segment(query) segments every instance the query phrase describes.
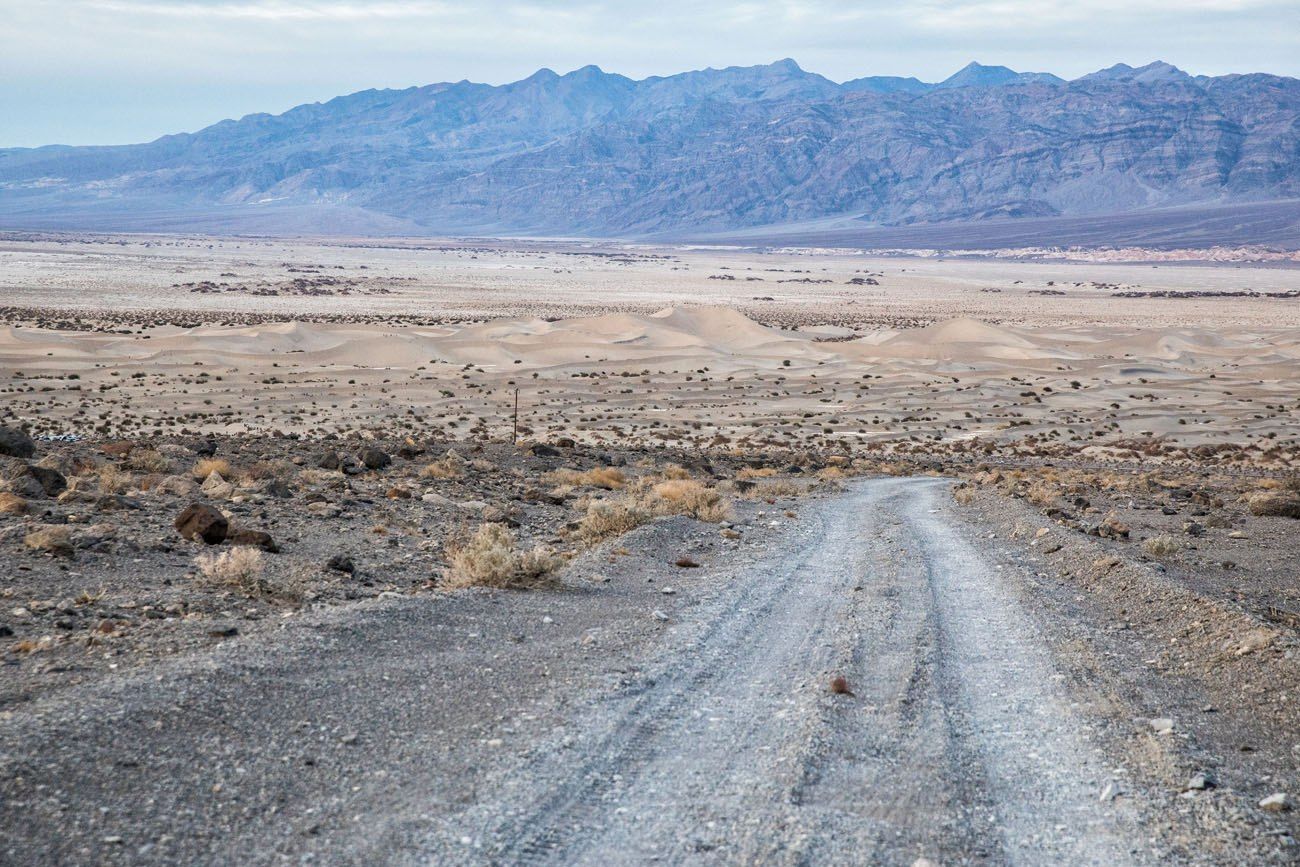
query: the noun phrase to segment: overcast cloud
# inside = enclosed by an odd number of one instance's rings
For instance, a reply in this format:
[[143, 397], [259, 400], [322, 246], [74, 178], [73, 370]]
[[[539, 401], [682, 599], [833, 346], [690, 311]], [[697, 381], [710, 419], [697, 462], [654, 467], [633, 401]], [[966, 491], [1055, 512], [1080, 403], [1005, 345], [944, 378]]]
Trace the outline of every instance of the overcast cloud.
[[464, 78], [496, 84], [524, 77], [544, 65], [562, 72], [590, 63], [637, 78], [710, 66], [759, 64], [787, 57], [834, 80], [879, 74], [913, 75], [939, 81], [970, 60], [1073, 77], [1122, 60], [1135, 65], [1162, 58], [1196, 74], [1263, 71], [1300, 77], [1300, 16], [1296, 0], [928, 0], [920, 2], [800, 0], [685, 0], [568, 2], [493, 0], [471, 3], [364, 0], [0, 0], [0, 146], [136, 142], [258, 111], [275, 111], [370, 87], [403, 87]]

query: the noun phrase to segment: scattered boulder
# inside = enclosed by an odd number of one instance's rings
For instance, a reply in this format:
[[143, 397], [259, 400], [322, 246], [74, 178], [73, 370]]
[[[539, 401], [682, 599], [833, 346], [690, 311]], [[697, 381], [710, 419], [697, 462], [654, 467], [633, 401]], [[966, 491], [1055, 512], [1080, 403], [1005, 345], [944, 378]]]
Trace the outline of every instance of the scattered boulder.
[[1098, 535], [1103, 538], [1120, 539], [1127, 539], [1130, 535], [1130, 528], [1124, 524], [1114, 515], [1107, 515], [1098, 527]]
[[226, 539], [229, 528], [229, 522], [223, 514], [213, 507], [205, 504], [195, 503], [187, 507], [175, 519], [174, 526], [183, 538], [193, 541], [201, 541], [210, 545], [219, 544]]
[[527, 450], [533, 457], [558, 457], [561, 453], [555, 448], [543, 443], [535, 443]]
[[27, 501], [21, 497], [12, 493], [5, 492], [0, 494], [0, 514], [15, 515], [22, 515], [27, 513], [29, 506]]
[[56, 497], [67, 489], [67, 482], [63, 474], [55, 469], [34, 465], [27, 468], [28, 473], [35, 479], [47, 496]]
[[206, 439], [196, 443], [193, 450], [195, 454], [200, 457], [213, 457], [216, 453], [219, 445], [215, 439]]
[[35, 452], [35, 444], [31, 437], [21, 430], [16, 428], [5, 426], [0, 426], [0, 455], [10, 456], [20, 458], [31, 458]]
[[1280, 492], [1266, 492], [1253, 495], [1247, 500], [1248, 509], [1255, 516], [1285, 517], [1295, 519], [1300, 519], [1300, 495]]
[[24, 540], [25, 545], [30, 549], [39, 553], [49, 553], [57, 556], [72, 557], [75, 552], [71, 531], [66, 526], [52, 525], [44, 525], [27, 534]]
[[76, 547], [86, 549], [97, 548], [106, 544], [116, 537], [117, 529], [114, 525], [107, 523], [96, 523], [76, 533], [73, 540]]
[[184, 476], [173, 475], [163, 477], [151, 490], [155, 493], [187, 497], [193, 495], [197, 487], [191, 478]]
[[319, 455], [317, 459], [317, 467], [321, 469], [332, 470], [336, 470], [340, 469], [341, 463], [341, 458], [337, 451], [327, 450]]
[[367, 469], [374, 471], [380, 470], [389, 466], [392, 462], [391, 456], [387, 453], [380, 449], [375, 447], [368, 447], [361, 452], [360, 459]]
[[351, 574], [355, 573], [356, 569], [355, 563], [351, 557], [345, 554], [335, 554], [326, 562], [326, 568], [330, 570], [347, 574]]
[[1291, 809], [1291, 800], [1287, 794], [1279, 792], [1270, 795], [1266, 797], [1259, 802], [1259, 807], [1265, 811], [1274, 812], [1283, 812]]
[[239, 545], [259, 548], [269, 553], [280, 553], [280, 548], [270, 534], [264, 531], [245, 529], [229, 530], [224, 540], [233, 545]]
[[213, 471], [202, 484], [201, 489], [204, 494], [215, 499], [227, 499], [235, 493], [235, 486], [223, 478], [219, 472]]
[[341, 513], [341, 509], [338, 505], [325, 501], [310, 502], [306, 507], [306, 511], [313, 516], [323, 518], [331, 518], [338, 517]]
[[95, 498], [94, 503], [95, 508], [100, 511], [143, 510], [143, 505], [140, 500], [127, 496], [115, 494], [107, 494]]

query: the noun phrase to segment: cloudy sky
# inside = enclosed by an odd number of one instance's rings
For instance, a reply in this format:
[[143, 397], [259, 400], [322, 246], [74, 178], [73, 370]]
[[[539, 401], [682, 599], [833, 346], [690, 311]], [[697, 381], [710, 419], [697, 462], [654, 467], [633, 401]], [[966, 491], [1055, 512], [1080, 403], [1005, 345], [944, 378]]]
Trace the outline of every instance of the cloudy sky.
[[637, 78], [703, 67], [765, 63], [788, 56], [836, 81], [872, 74], [902, 74], [937, 81], [971, 60], [1072, 77], [1120, 61], [1136, 65], [1160, 58], [1197, 74], [1261, 71], [1300, 76], [1300, 17], [1297, 0], [732, 0], [474, 0], [264, 0], [0, 0], [0, 146], [137, 142], [257, 111], [280, 112], [294, 105], [371, 87], [400, 87], [466, 78], [495, 84], [522, 78], [544, 65], [562, 72], [590, 63]]

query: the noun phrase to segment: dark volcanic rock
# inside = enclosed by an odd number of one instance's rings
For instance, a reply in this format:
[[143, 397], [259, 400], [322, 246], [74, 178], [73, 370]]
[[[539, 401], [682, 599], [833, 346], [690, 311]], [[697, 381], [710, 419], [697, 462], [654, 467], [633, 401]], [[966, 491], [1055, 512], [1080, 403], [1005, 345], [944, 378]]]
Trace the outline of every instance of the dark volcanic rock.
[[229, 522], [222, 513], [213, 507], [203, 504], [195, 503], [187, 507], [175, 519], [174, 526], [183, 538], [193, 541], [202, 541], [210, 545], [218, 544], [226, 539], [229, 528]]
[[31, 458], [35, 451], [35, 443], [25, 432], [19, 429], [0, 425], [0, 455], [21, 458]]
[[27, 468], [28, 472], [38, 483], [47, 496], [56, 497], [67, 489], [67, 483], [65, 478], [61, 473], [53, 469], [34, 465]]
[[233, 545], [241, 545], [257, 547], [270, 553], [279, 553], [280, 548], [269, 533], [263, 531], [244, 529], [237, 529], [227, 533], [224, 540]]
[[330, 570], [348, 574], [353, 574], [356, 569], [355, 564], [352, 558], [345, 554], [335, 554], [327, 562], [326, 567]]
[[364, 449], [361, 453], [360, 459], [367, 469], [373, 470], [377, 470], [385, 468], [390, 465], [392, 461], [390, 456], [382, 450], [374, 447]]

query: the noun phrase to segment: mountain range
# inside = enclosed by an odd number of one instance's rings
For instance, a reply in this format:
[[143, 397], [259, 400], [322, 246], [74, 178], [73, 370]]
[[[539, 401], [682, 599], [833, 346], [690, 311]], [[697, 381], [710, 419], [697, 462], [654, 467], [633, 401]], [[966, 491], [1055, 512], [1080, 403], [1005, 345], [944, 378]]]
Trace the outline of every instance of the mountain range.
[[1073, 80], [972, 63], [941, 83], [877, 76], [836, 83], [785, 59], [769, 65], [713, 69], [635, 80], [588, 66], [563, 75], [544, 69], [520, 81], [498, 87], [464, 81], [397, 90], [368, 90], [272, 115], [257, 114], [139, 145], [91, 147], [54, 146], [0, 150], [0, 226], [11, 228], [164, 229], [391, 234], [473, 233], [682, 237], [839, 218], [879, 226], [1098, 215], [1300, 198], [1300, 80], [1267, 74], [1193, 76], [1161, 61], [1137, 68], [1121, 64]]

